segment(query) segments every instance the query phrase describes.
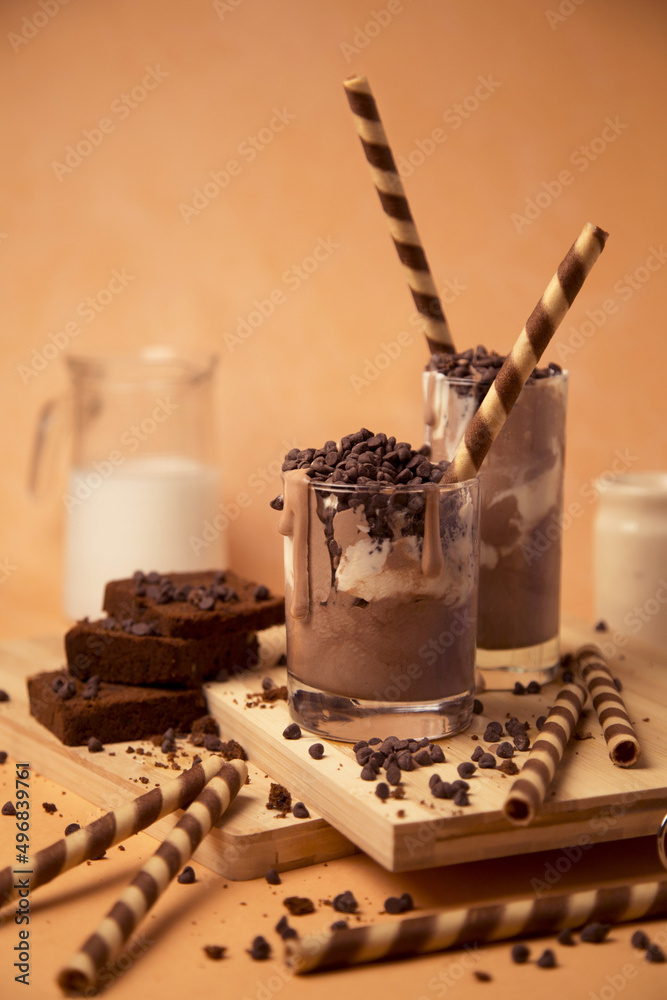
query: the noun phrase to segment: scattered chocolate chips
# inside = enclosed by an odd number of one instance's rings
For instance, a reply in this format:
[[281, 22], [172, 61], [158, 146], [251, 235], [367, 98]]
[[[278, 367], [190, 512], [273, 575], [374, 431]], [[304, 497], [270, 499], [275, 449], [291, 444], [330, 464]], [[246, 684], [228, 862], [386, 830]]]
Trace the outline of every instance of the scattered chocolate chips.
[[456, 806], [463, 807], [470, 805], [468, 794], [466, 789], [460, 788], [454, 793], [453, 801]]
[[53, 814], [57, 811], [57, 807], [55, 803], [43, 802], [42, 806], [44, 810], [47, 814]]
[[430, 744], [429, 751], [431, 761], [435, 764], [440, 763], [444, 763], [446, 760], [444, 752], [442, 748], [439, 744]]
[[226, 947], [218, 945], [207, 945], [202, 948], [207, 957], [213, 960], [220, 960], [225, 957]]
[[181, 884], [193, 884], [196, 880], [194, 869], [190, 866], [186, 866], [181, 873], [177, 876], [177, 882]]
[[413, 899], [409, 893], [404, 893], [399, 897], [390, 897], [385, 900], [384, 907], [386, 912], [394, 915], [410, 911], [414, 908]]
[[287, 916], [283, 915], [275, 926], [276, 933], [277, 932], [283, 940], [296, 939], [298, 935], [295, 929], [289, 926]]
[[388, 784], [384, 782], [379, 782], [375, 789], [375, 793], [377, 797], [384, 801], [389, 798], [390, 790]]
[[291, 896], [283, 900], [283, 904], [292, 916], [297, 916], [315, 912], [315, 907], [311, 899], [305, 897]]
[[598, 922], [593, 922], [583, 927], [580, 934], [581, 940], [588, 943], [600, 943], [605, 941], [612, 925]]
[[541, 956], [538, 958], [536, 963], [538, 967], [546, 969], [556, 967], [556, 961], [554, 953], [551, 949], [545, 949]]
[[530, 747], [530, 740], [525, 732], [522, 734], [518, 734], [513, 737], [513, 743], [516, 750], [521, 751], [527, 751]]
[[521, 682], [517, 681], [514, 685], [512, 693], [516, 695], [524, 695], [526, 692], [526, 688]]
[[73, 822], [73, 823], [67, 825], [64, 832], [65, 836], [67, 836], [75, 832], [81, 828], [78, 823]]
[[389, 766], [386, 771], [386, 781], [393, 786], [395, 786], [399, 784], [401, 780], [401, 770], [398, 765], [394, 763]]
[[1, 814], [7, 816], [16, 816], [16, 810], [14, 805], [11, 801], [7, 801], [2, 807]]
[[566, 928], [560, 932], [557, 939], [560, 944], [564, 946], [575, 946], [576, 942], [570, 928]]
[[484, 741], [488, 743], [493, 743], [499, 741], [503, 734], [503, 726], [498, 722], [490, 722], [486, 727], [483, 737]]
[[349, 927], [348, 923], [345, 919], [340, 919], [333, 922], [330, 926], [330, 930], [336, 932], [334, 931], [347, 930]]
[[508, 759], [514, 756], [514, 749], [513, 745], [506, 741], [499, 744], [496, 753], [498, 757]]
[[480, 746], [476, 746], [471, 755], [471, 760], [477, 762], [483, 756], [484, 752], [483, 748]]
[[309, 818], [310, 814], [307, 808], [303, 802], [298, 802], [294, 804], [292, 811], [294, 817], [302, 819]]
[[449, 782], [439, 780], [438, 782], [434, 782], [430, 789], [434, 798], [450, 799], [454, 797], [455, 791]]
[[291, 808], [291, 794], [285, 787], [277, 783], [270, 783], [269, 797], [265, 807], [271, 809], [275, 809], [281, 812], [288, 812]]
[[484, 708], [482, 701], [478, 699], [474, 699], [473, 704], [473, 714], [478, 715], [483, 714]]
[[526, 963], [530, 955], [530, 950], [524, 943], [516, 943], [511, 950], [511, 955], [512, 961], [516, 964], [522, 964]]
[[470, 762], [463, 762], [457, 766], [457, 772], [462, 779], [466, 779], [472, 776], [476, 769], [475, 765]]
[[69, 700], [76, 695], [76, 685], [74, 680], [66, 680], [60, 687], [57, 693], [58, 699], [65, 701]]
[[105, 748], [101, 742], [97, 737], [91, 736], [88, 741], [87, 747], [89, 753], [94, 753], [100, 752]]
[[266, 882], [271, 885], [279, 885], [282, 881], [278, 872], [276, 868], [271, 868], [266, 872], [265, 877]]
[[478, 981], [483, 982], [492, 982], [492, 976], [488, 973], [482, 970], [474, 970], [473, 974]]
[[423, 748], [413, 755], [413, 761], [422, 766], [431, 766], [434, 762], [428, 748]]
[[355, 913], [358, 908], [358, 904], [352, 892], [348, 890], [335, 896], [333, 902], [333, 909], [338, 912], [347, 913]]
[[308, 752], [312, 759], [320, 760], [324, 755], [324, 748], [323, 744], [319, 743], [315, 743], [308, 748]]
[[496, 759], [494, 755], [490, 753], [484, 753], [479, 757], [478, 764], [480, 768], [487, 769], [496, 768]]
[[373, 781], [377, 780], [377, 772], [374, 765], [367, 763], [362, 769], [360, 773], [361, 779], [365, 781]]
[[541, 685], [537, 681], [533, 680], [527, 685], [526, 689], [526, 693], [531, 694], [539, 694], [541, 691]]
[[248, 950], [248, 954], [255, 960], [262, 961], [268, 959], [271, 953], [271, 946], [262, 935], [258, 935], [253, 940], [251, 948]]
[[302, 733], [300, 727], [295, 723], [290, 723], [285, 729], [282, 734], [285, 739], [290, 740], [295, 740], [301, 738]]
[[650, 943], [650, 940], [647, 934], [642, 930], [638, 930], [633, 933], [631, 940], [631, 945], [635, 948], [643, 950], [647, 949]]

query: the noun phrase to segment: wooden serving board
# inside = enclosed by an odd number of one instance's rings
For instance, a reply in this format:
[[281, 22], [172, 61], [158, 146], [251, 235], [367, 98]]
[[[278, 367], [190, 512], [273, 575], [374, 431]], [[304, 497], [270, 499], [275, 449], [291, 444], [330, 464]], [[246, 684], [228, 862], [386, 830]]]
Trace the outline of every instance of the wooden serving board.
[[[557, 682], [547, 685], [539, 695], [518, 696], [506, 691], [481, 694], [485, 713], [474, 717], [468, 732], [441, 741], [448, 763], [402, 774], [405, 796], [401, 801], [391, 798], [383, 803], [375, 794], [375, 782], [362, 781], [350, 744], [323, 741], [305, 732], [300, 740], [286, 740], [281, 734], [291, 720], [287, 705], [280, 701], [271, 713], [246, 705], [247, 695], [258, 690], [259, 678], [244, 676], [223, 684], [206, 685], [209, 707], [225, 730], [233, 731], [255, 763], [266, 768], [349, 839], [390, 871], [403, 871], [655, 834], [667, 808], [667, 656], [628, 642], [609, 663], [623, 684], [623, 697], [640, 740], [643, 757], [634, 769], [620, 769], [611, 763], [595, 712], [591, 706], [583, 715], [576, 732], [593, 734], [590, 739], [572, 739], [537, 820], [528, 828], [514, 828], [502, 815], [502, 807], [513, 779], [496, 770], [477, 770], [470, 780], [470, 806], [458, 809], [451, 801], [432, 798], [427, 781], [434, 772], [450, 782], [458, 778], [456, 767], [480, 745], [485, 727], [491, 719], [503, 721], [513, 714], [530, 723], [529, 737], [535, 738], [537, 717], [545, 714], [555, 697]], [[584, 625], [568, 622], [563, 628], [563, 647], [570, 650], [583, 643], [606, 639]], [[307, 747], [315, 741], [325, 742], [327, 752], [322, 760], [312, 760]], [[275, 683], [284, 682], [284, 669], [273, 668]], [[519, 768], [527, 753], [514, 754]]]
[[[103, 753], [90, 754], [86, 747], [67, 747], [31, 716], [28, 709], [26, 679], [30, 674], [59, 669], [63, 664], [62, 637], [39, 640], [17, 640], [0, 643], [0, 688], [8, 691], [11, 701], [0, 704], [0, 747], [19, 759], [29, 761], [35, 770], [105, 810], [112, 810], [157, 784], [176, 776], [176, 771], [155, 767], [155, 761], [166, 762], [165, 756], [148, 741], [132, 741], [132, 747], [146, 750], [144, 755], [125, 753], [129, 743], [106, 744]], [[256, 760], [248, 761], [250, 783], [244, 787], [217, 827], [212, 830], [194, 854], [194, 859], [231, 880], [245, 880], [262, 876], [272, 867], [282, 871], [353, 854], [357, 848], [311, 808], [309, 819], [296, 819], [291, 813], [281, 818], [275, 811], [265, 809], [272, 779]], [[178, 812], [151, 826], [146, 832], [158, 840], [164, 839], [182, 813]], [[189, 743], [178, 740], [181, 768], [188, 767], [193, 756], [200, 751]], [[239, 738], [229, 726], [223, 732], [224, 739]], [[139, 780], [147, 776], [148, 784]]]

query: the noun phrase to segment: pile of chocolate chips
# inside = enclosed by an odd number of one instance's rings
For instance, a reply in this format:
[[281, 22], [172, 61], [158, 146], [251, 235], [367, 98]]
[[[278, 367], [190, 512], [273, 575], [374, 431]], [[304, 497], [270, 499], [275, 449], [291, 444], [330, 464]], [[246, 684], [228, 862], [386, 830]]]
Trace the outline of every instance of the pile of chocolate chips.
[[100, 622], [102, 628], [112, 631], [120, 629], [127, 633], [139, 636], [160, 636], [161, 633], [156, 623], [138, 622], [131, 618], [123, 618], [120, 622], [112, 616], [110, 616]]
[[[221, 570], [215, 574], [214, 581], [209, 587], [195, 587], [189, 584], [177, 585], [167, 577], [153, 571], [147, 574], [137, 570], [133, 575], [135, 596], [145, 596], [153, 600], [158, 604], [187, 601], [200, 610], [213, 610], [217, 599], [223, 603], [239, 600], [238, 595], [233, 589], [225, 585], [225, 574]], [[256, 596], [257, 600], [266, 599], [268, 595]]]
[[[505, 356], [492, 351], [488, 352], [484, 344], [464, 351], [451, 354], [433, 354], [427, 367], [428, 371], [436, 371], [451, 378], [464, 379], [471, 379], [476, 382], [486, 383], [487, 388], [496, 376], [505, 360]], [[535, 368], [529, 377], [529, 381], [536, 380], [561, 374], [562, 370], [560, 366], [551, 362], [547, 367]]]

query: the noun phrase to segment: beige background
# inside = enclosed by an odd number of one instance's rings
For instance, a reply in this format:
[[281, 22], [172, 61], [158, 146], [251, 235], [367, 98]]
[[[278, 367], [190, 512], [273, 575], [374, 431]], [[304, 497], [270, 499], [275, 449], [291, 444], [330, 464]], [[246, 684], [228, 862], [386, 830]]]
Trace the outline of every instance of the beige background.
[[[364, 72], [371, 81], [396, 155], [413, 164], [406, 188], [438, 285], [460, 289], [445, 306], [457, 343], [507, 350], [568, 247], [588, 219], [610, 231], [610, 241], [549, 352], [572, 371], [566, 502], [581, 504], [565, 535], [564, 607], [584, 617], [591, 615], [591, 535], [594, 507], [585, 488], [621, 454], [633, 469], [667, 468], [664, 422], [664, 270], [648, 271], [644, 263], [666, 237], [665, 166], [665, 7], [656, 0], [547, 1], [347, 0], [330, 4], [291, 0], [97, 2], [38, 0], [13, 0], [0, 8], [3, 88], [3, 201], [0, 243], [3, 309], [0, 409], [3, 431], [3, 465], [0, 489], [0, 593], [4, 634], [26, 634], [34, 625], [59, 627], [63, 512], [61, 483], [40, 503], [28, 498], [25, 487], [33, 427], [41, 404], [66, 389], [61, 355], [28, 377], [23, 369], [76, 314], [77, 304], [106, 285], [114, 268], [133, 276], [126, 289], [70, 343], [81, 353], [129, 352], [146, 343], [167, 342], [182, 350], [216, 350], [222, 357], [215, 411], [226, 502], [247, 490], [254, 500], [230, 528], [232, 564], [242, 572], [280, 587], [281, 547], [267, 499], [280, 489], [277, 477], [262, 494], [249, 485], [252, 474], [274, 465], [285, 441], [316, 445], [364, 425], [417, 442], [421, 439], [420, 372], [427, 356], [422, 336], [410, 323], [412, 305], [382, 217], [340, 83], [351, 72]], [[179, 207], [233, 158], [241, 165], [224, 190], [187, 223]], [[276, 288], [285, 298], [250, 338], [230, 350], [228, 333]], [[405, 329], [410, 341], [387, 369], [356, 391], [352, 378]], [[68, 173], [53, 166], [105, 117], [114, 125], [90, 155]], [[283, 276], [311, 254], [320, 239], [334, 248], [298, 288]], [[293, 117], [251, 161], [243, 142], [270, 124], [276, 110]], [[125, 118], [111, 108], [144, 79], [149, 67], [161, 80]], [[541, 191], [533, 221], [518, 220]], [[571, 180], [559, 193], [554, 181], [567, 169]], [[483, 101], [473, 98], [481, 78], [487, 81]], [[440, 143], [425, 144], [436, 128]], [[599, 312], [609, 299], [614, 313]]]

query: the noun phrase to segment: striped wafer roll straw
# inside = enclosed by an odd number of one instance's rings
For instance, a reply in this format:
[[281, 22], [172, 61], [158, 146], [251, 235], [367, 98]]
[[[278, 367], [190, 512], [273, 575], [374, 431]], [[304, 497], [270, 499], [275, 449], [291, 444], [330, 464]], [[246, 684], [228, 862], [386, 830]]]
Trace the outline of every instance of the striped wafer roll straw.
[[612, 675], [600, 649], [594, 645], [585, 645], [572, 654], [587, 687], [599, 719], [608, 748], [610, 758], [614, 764], [623, 767], [630, 767], [637, 763], [641, 754], [639, 743], [623, 701], [614, 683]]
[[587, 696], [586, 689], [580, 683], [574, 682], [562, 687], [544, 724], [531, 748], [519, 775], [512, 784], [503, 808], [504, 814], [513, 824], [524, 826], [531, 823], [544, 799], [580, 715]]
[[567, 254], [529, 318], [476, 413], [469, 422], [463, 438], [443, 478], [443, 482], [460, 482], [476, 476], [485, 457], [505, 422], [522, 389], [583, 284], [585, 279], [604, 247], [608, 234], [588, 222]]
[[363, 76], [354, 76], [345, 80], [343, 84], [376, 189], [389, 225], [390, 232], [406, 274], [408, 284], [418, 311], [424, 320], [426, 336], [431, 353], [452, 353], [455, 349], [449, 328], [409, 206], [401, 179], [367, 79]]
[[63, 990], [83, 991], [95, 986], [98, 971], [118, 953], [142, 919], [236, 796], [247, 778], [247, 765], [242, 761], [234, 760], [221, 766], [155, 853], [143, 867], [98, 927], [58, 975], [58, 982]]
[[389, 959], [398, 959], [478, 943], [499, 941], [519, 937], [553, 935], [567, 928], [577, 928], [593, 922], [618, 923], [667, 915], [667, 881], [655, 881], [641, 884], [621, 885], [594, 890], [519, 899], [511, 902], [456, 909], [429, 915], [307, 936], [286, 942], [286, 960], [295, 973], [304, 973]]
[[[108, 849], [151, 825], [158, 820], [176, 810], [185, 808], [191, 803], [220, 768], [220, 757], [212, 756], [186, 770], [161, 787], [156, 787], [116, 810], [108, 813], [86, 826], [44, 848], [30, 858], [30, 887], [31, 891], [87, 860], [98, 856]], [[19, 887], [14, 885], [15, 880], [26, 873], [8, 867], [0, 871], [0, 906], [18, 897]]]

